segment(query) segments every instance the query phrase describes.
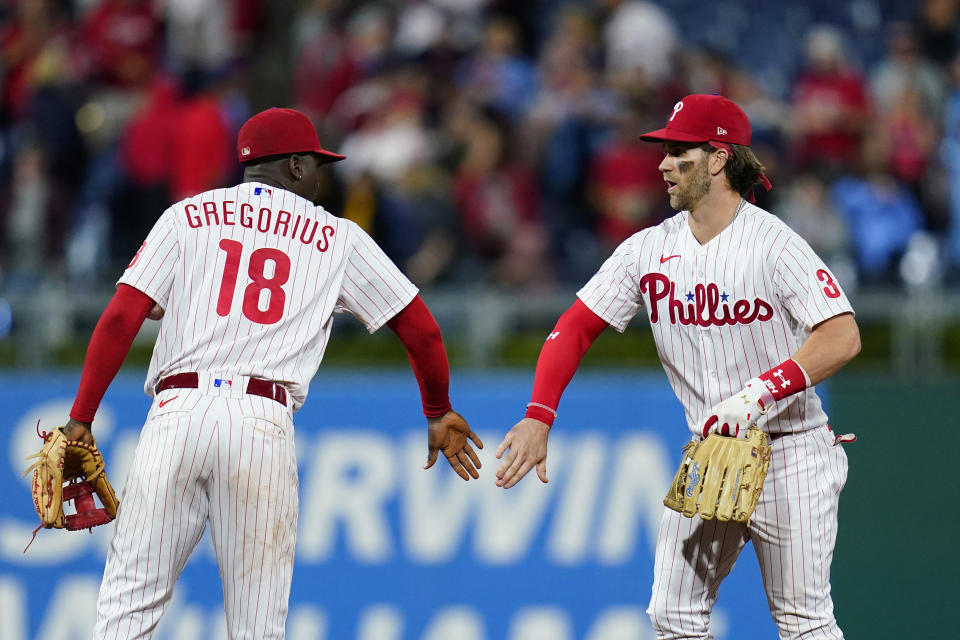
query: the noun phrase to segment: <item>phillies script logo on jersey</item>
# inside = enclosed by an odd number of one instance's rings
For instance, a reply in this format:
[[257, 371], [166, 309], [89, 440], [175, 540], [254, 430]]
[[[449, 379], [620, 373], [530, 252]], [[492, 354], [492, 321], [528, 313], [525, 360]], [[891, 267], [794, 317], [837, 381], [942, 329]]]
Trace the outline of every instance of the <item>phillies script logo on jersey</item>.
[[744, 299], [728, 300], [729, 296], [726, 292], [721, 293], [717, 285], [713, 283], [696, 285], [693, 291], [685, 293], [684, 300], [678, 299], [675, 294], [676, 285], [663, 273], [648, 273], [640, 278], [640, 293], [647, 296], [651, 323], [658, 323], [660, 315], [660, 302], [666, 299], [668, 313], [671, 324], [694, 325], [698, 326], [748, 324], [757, 321], [769, 321], [773, 316], [773, 308], [768, 302], [756, 297], [752, 302]]

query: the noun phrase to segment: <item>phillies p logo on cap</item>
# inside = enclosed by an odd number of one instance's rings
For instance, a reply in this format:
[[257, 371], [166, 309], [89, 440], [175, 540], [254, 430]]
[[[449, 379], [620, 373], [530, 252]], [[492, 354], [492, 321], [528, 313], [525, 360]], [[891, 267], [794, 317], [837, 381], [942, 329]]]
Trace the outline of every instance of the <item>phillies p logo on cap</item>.
[[685, 97], [675, 104], [665, 127], [639, 136], [642, 141], [655, 142], [671, 141], [689, 143], [704, 143], [718, 139], [725, 143], [749, 146], [751, 138], [751, 129], [749, 121], [742, 109], [730, 100], [720, 95], [693, 94]]
[[678, 112], [682, 110], [684, 106], [683, 101], [679, 101], [673, 106], [673, 111], [668, 121], [672, 121], [676, 116]]

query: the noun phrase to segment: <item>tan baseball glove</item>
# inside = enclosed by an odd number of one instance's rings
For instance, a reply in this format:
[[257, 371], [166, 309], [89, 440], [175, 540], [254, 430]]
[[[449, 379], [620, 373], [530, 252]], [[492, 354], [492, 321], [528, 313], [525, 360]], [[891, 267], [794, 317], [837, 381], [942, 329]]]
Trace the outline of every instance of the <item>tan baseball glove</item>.
[[[110, 522], [116, 517], [118, 503], [115, 492], [107, 478], [103, 458], [96, 445], [66, 439], [61, 426], [40, 435], [45, 445], [38, 453], [28, 456], [27, 460], [37, 458], [23, 474], [33, 472], [32, 491], [35, 508], [41, 520], [40, 528], [64, 528], [70, 530], [86, 529]], [[63, 502], [73, 500], [76, 514], [64, 515]], [[97, 509], [92, 497], [95, 492], [104, 507]]]
[[770, 458], [770, 447], [767, 435], [753, 424], [748, 430], [746, 437], [741, 439], [712, 433], [702, 441], [692, 441], [685, 446], [683, 459], [664, 501], [664, 505], [689, 517], [698, 513], [702, 519], [732, 520], [746, 523], [752, 514], [760, 497]]

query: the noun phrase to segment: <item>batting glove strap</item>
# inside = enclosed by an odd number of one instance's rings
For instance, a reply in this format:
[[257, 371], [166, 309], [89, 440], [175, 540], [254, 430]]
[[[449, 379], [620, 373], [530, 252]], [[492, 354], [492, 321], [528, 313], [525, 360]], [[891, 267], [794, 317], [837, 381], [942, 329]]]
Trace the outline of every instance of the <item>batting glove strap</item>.
[[765, 414], [772, 406], [775, 401], [775, 397], [771, 392], [763, 380], [758, 377], [748, 381], [740, 393], [751, 401], [759, 405], [760, 414]]

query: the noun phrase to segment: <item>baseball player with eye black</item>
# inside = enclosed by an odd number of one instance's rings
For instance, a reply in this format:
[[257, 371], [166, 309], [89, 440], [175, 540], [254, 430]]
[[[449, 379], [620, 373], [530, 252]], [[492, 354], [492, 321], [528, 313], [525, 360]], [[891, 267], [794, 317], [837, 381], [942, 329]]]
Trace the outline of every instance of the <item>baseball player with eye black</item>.
[[283, 639], [293, 567], [298, 507], [298, 487], [292, 416], [303, 405], [328, 341], [335, 312], [350, 312], [372, 332], [386, 324], [403, 342], [419, 386], [428, 428], [428, 469], [441, 452], [462, 479], [478, 478], [480, 441], [462, 417], [452, 410], [448, 394], [448, 362], [440, 330], [416, 289], [366, 233], [350, 221], [333, 216], [317, 204], [322, 166], [345, 157], [322, 148], [310, 119], [298, 111], [274, 108], [252, 116], [239, 131], [237, 151], [245, 172], [243, 184], [211, 190], [175, 203], [163, 213], [123, 275], [91, 338], [77, 395], [65, 432], [69, 439], [88, 441], [95, 412], [145, 318], [160, 319], [160, 327], [144, 389], [153, 399], [123, 491], [100, 592], [94, 639], [149, 639], [169, 602], [175, 582], [209, 522], [211, 538], [222, 578], [227, 628], [231, 640]]
[[746, 523], [687, 516], [665, 507], [657, 539], [652, 593], [648, 613], [658, 638], [710, 638], [709, 621], [719, 586], [747, 542], [753, 540], [769, 605], [782, 639], [842, 639], [835, 617], [828, 579], [837, 530], [839, 496], [847, 476], [847, 458], [840, 444], [854, 437], [834, 435], [814, 387], [840, 369], [860, 351], [859, 333], [850, 304], [836, 278], [802, 238], [774, 216], [750, 203], [754, 186], [771, 187], [750, 148], [751, 130], [748, 118], [735, 103], [719, 95], [689, 95], [676, 104], [665, 127], [641, 136], [641, 141], [661, 143], [665, 155], [660, 167], [675, 215], [657, 226], [646, 229], [625, 240], [577, 295], [578, 299], [561, 317], [543, 345], [536, 368], [532, 396], [524, 418], [508, 432], [498, 448], [497, 486], [512, 487], [533, 467], [545, 483], [547, 442], [562, 393], [592, 342], [609, 325], [621, 332], [642, 308], [647, 314], [664, 371], [685, 411], [687, 425], [696, 442], [712, 433], [743, 439], [753, 423], [766, 433], [770, 446], [769, 468], [754, 512]]

